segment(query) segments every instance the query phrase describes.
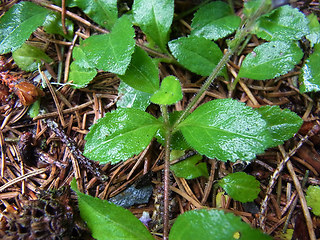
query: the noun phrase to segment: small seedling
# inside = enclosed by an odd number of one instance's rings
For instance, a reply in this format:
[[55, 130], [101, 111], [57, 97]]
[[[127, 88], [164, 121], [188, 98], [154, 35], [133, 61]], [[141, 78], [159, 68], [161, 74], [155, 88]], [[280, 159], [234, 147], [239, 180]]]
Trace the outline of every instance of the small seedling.
[[[203, 155], [223, 161], [251, 160], [268, 148], [277, 146], [293, 136], [301, 126], [303, 119], [287, 109], [283, 110], [276, 106], [266, 106], [255, 110], [234, 99], [215, 99], [197, 107], [198, 101], [218, 75], [229, 81], [225, 66], [232, 55], [239, 53], [253, 34], [267, 41], [253, 49], [245, 58], [240, 68], [237, 78], [228, 86], [232, 92], [240, 78], [250, 78], [256, 80], [264, 80], [278, 77], [289, 72], [301, 61], [303, 54], [298, 41], [303, 37], [308, 38], [314, 47], [314, 52], [305, 63], [301, 76], [302, 86], [300, 91], [313, 91], [319, 88], [319, 72], [315, 66], [319, 57], [319, 24], [313, 16], [308, 20], [301, 12], [289, 6], [284, 6], [274, 9], [271, 0], [248, 0], [244, 7], [244, 19], [239, 19], [227, 3], [220, 1], [208, 3], [197, 10], [192, 21], [190, 35], [171, 40], [169, 35], [174, 13], [174, 0], [151, 1], [147, 0], [135, 0], [131, 12], [118, 17], [117, 0], [104, 2], [102, 8], [94, 1], [70, 1], [67, 6], [80, 8], [99, 25], [108, 29], [110, 33], [93, 35], [82, 41], [73, 50], [73, 61], [71, 65], [69, 79], [76, 88], [81, 88], [89, 84], [99, 69], [117, 74], [121, 80], [119, 91], [123, 95], [116, 110], [109, 112], [91, 127], [86, 139], [84, 155], [101, 163], [118, 163], [138, 154], [145, 149], [154, 137], [163, 145], [165, 152], [164, 186], [166, 196], [169, 190], [170, 151], [192, 149], [199, 153], [200, 158], [195, 157], [173, 166], [172, 170], [189, 178], [208, 175], [203, 164], [197, 164]], [[222, 211], [202, 209], [188, 212], [178, 217], [170, 232], [170, 239], [245, 239], [249, 235], [253, 239], [269, 239], [266, 235], [254, 230], [231, 214], [226, 214]], [[131, 217], [129, 212], [110, 203], [80, 193], [73, 183], [73, 188], [78, 194], [81, 214], [97, 239], [152, 239], [151, 235], [138, 220]], [[61, 34], [54, 14], [48, 10], [31, 2], [20, 2], [12, 7], [0, 20], [0, 53], [12, 52], [17, 61], [25, 47], [24, 42], [37, 27], [42, 25], [49, 31]], [[159, 80], [159, 70], [157, 66], [159, 62], [177, 64], [196, 74], [208, 77], [204, 84], [182, 112], [170, 112], [168, 106], [176, 103], [182, 99], [183, 95], [179, 79], [173, 75]], [[244, 202], [254, 200], [259, 192], [259, 184], [255, 179], [243, 173], [236, 173], [224, 178], [218, 182], [232, 198]], [[139, 26], [148, 38], [148, 46], [139, 46], [135, 44], [133, 24]], [[169, 236], [168, 201], [164, 201], [164, 240]], [[159, 106], [162, 115], [159, 119], [144, 111], [151, 102]], [[228, 47], [224, 54], [215, 40], [225, 40]], [[249, 195], [243, 196], [248, 184], [255, 185]], [[43, 55], [37, 54], [42, 60], [51, 61]], [[72, 23], [68, 22], [68, 30], [73, 31]], [[31, 68], [20, 63], [21, 67], [27, 70]], [[120, 218], [124, 213], [128, 217]], [[197, 219], [198, 225], [192, 224]], [[11, 31], [18, 28], [22, 31]], [[225, 224], [232, 227], [226, 229]]]

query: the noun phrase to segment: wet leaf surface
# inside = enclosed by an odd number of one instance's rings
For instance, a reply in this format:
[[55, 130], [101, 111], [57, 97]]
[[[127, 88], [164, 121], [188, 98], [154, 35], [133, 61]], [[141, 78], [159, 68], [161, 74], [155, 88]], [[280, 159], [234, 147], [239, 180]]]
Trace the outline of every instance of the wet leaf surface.
[[156, 132], [161, 127], [161, 122], [156, 119], [151, 115], [141, 110], [131, 108], [121, 109], [121, 108], [114, 111], [107, 113], [105, 117], [98, 120], [98, 122], [91, 127], [89, 132], [85, 138], [87, 142], [85, 146], [84, 155], [90, 159], [104, 163], [110, 162], [114, 164], [122, 160], [126, 160], [136, 154], [140, 153], [149, 144]]
[[69, 82], [73, 82], [72, 83], [75, 88], [82, 88], [86, 86], [97, 74], [97, 73], [96, 69], [92, 68], [84, 68], [77, 65], [76, 62], [72, 62], [70, 66], [69, 81]]
[[[191, 28], [192, 28], [191, 35], [195, 35], [201, 37], [211, 40], [216, 40], [224, 37], [230, 34], [236, 30], [239, 26], [241, 21], [240, 17], [235, 15], [227, 3], [219, 1], [215, 1], [210, 3], [203, 6], [196, 12], [192, 21]], [[219, 11], [216, 10], [219, 9]]]
[[146, 35], [160, 47], [160, 49], [164, 50], [166, 49], [166, 45], [168, 41], [168, 35], [171, 24], [173, 19], [174, 7], [174, 0], [135, 0], [133, 6], [133, 12], [134, 20]]
[[[258, 239], [271, 239], [270, 237], [264, 234], [257, 229], [253, 229], [247, 224], [241, 221], [241, 218], [234, 215], [230, 213], [225, 213], [221, 210], [206, 210], [202, 209], [198, 210], [189, 211], [179, 216], [175, 222], [174, 226], [172, 228], [169, 236], [170, 240], [184, 240], [205, 239], [220, 240], [241, 239], [245, 240]], [[235, 238], [235, 236], [239, 235], [241, 236], [239, 238]]]
[[159, 89], [159, 71], [157, 67], [152, 60], [145, 51], [138, 47], [136, 47], [134, 52], [132, 56], [132, 59], [128, 68], [125, 73], [126, 74], [119, 75], [120, 79], [130, 86], [140, 91], [152, 94]]
[[238, 77], [250, 78], [256, 80], [262, 80], [271, 79], [282, 75], [287, 73], [302, 59], [303, 53], [296, 43], [293, 42], [276, 41], [272, 42], [269, 42], [262, 44], [255, 48], [251, 53], [247, 55], [241, 66]]
[[235, 200], [245, 203], [254, 201], [257, 198], [260, 191], [260, 182], [254, 177], [243, 172], [235, 172], [237, 173], [232, 173], [228, 175], [220, 180], [219, 179], [219, 184], [226, 192], [229, 196]]
[[320, 44], [316, 44], [314, 48], [314, 51], [306, 61], [301, 70], [300, 79], [299, 79], [301, 83], [300, 87], [300, 91], [304, 93], [307, 92], [316, 92], [320, 91], [320, 70], [318, 66], [319, 65], [320, 57]]
[[205, 155], [210, 158], [216, 158], [223, 161], [249, 160], [253, 159], [257, 153], [262, 153], [267, 146], [271, 143], [271, 137], [266, 123], [258, 113], [254, 110], [237, 101], [230, 99], [216, 99], [200, 106], [178, 126], [186, 140], [193, 148], [201, 154]]
[[271, 13], [264, 17], [261, 17], [258, 23], [258, 28], [255, 32], [257, 36], [264, 39], [268, 41], [282, 40], [286, 41], [291, 40], [298, 40], [309, 33], [308, 21], [304, 14], [298, 11], [299, 10], [290, 6], [286, 5], [276, 9]]
[[199, 163], [199, 162], [202, 158], [202, 156], [200, 155], [196, 155], [188, 158], [180, 162], [173, 165], [171, 165], [170, 169], [172, 170], [177, 177], [179, 177], [187, 179], [193, 179], [201, 176], [208, 177], [209, 175], [208, 176], [207, 164], [204, 162]]
[[119, 95], [122, 95], [118, 101], [117, 102], [117, 107], [128, 108], [136, 108], [145, 111], [148, 106], [149, 106], [151, 94], [137, 90], [131, 87], [124, 82], [122, 80], [121, 82], [118, 89], [119, 93]]
[[151, 102], [158, 104], [167, 105], [171, 105], [181, 100], [183, 96], [179, 79], [173, 76], [169, 76], [165, 78], [164, 78], [161, 83], [160, 89], [153, 94], [150, 99]]
[[72, 57], [74, 57], [77, 65], [83, 67], [89, 66], [93, 66], [98, 69], [103, 69], [103, 70], [118, 74], [124, 74], [131, 60], [131, 56], [134, 51], [135, 42], [133, 38], [134, 36], [134, 30], [128, 17], [126, 16], [121, 17], [114, 26], [110, 34], [93, 35], [82, 42], [78, 48], [79, 50], [75, 53], [84, 52], [80, 55], [76, 54]]
[[223, 55], [219, 47], [213, 42], [209, 40], [202, 37], [192, 36], [187, 37], [182, 37], [178, 39], [170, 41], [168, 45], [169, 45], [170, 50], [174, 56], [178, 61], [180, 63], [189, 70], [197, 74], [204, 76], [209, 76], [214, 68], [219, 62]]
[[306, 37], [310, 42], [312, 47], [316, 44], [320, 43], [320, 25], [316, 15], [315, 14], [311, 14], [307, 16], [307, 17], [309, 21], [308, 27], [309, 25], [310, 32]]
[[49, 13], [48, 9], [41, 7], [31, 2], [21, 2], [14, 5], [5, 15], [0, 18], [0, 54], [8, 53], [17, 49], [26, 41], [34, 30], [39, 26], [43, 24], [46, 18]]
[[271, 133], [272, 139], [273, 139], [272, 144], [268, 147], [274, 147], [281, 144], [285, 141], [294, 136], [295, 133], [297, 133], [303, 122], [303, 121], [298, 115], [291, 111], [287, 109], [282, 109], [278, 106], [264, 106], [257, 109], [258, 112], [262, 115], [263, 119], [267, 122], [268, 128]]

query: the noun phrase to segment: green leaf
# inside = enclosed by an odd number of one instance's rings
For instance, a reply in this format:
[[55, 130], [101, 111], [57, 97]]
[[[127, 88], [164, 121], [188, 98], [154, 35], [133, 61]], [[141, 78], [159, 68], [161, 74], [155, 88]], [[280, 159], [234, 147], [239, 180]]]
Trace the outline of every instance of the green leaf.
[[154, 41], [162, 50], [166, 50], [166, 45], [168, 41], [168, 35], [173, 18], [174, 8], [174, 0], [135, 0], [132, 8], [133, 12], [134, 19], [135, 21], [146, 35]]
[[283, 41], [294, 40], [300, 40], [301, 38], [309, 33], [308, 23], [307, 19], [303, 13], [299, 12], [299, 10], [291, 7], [291, 6], [286, 5], [276, 9], [271, 13], [265, 16], [260, 18], [258, 22], [258, 27], [255, 32], [259, 38], [262, 38], [268, 41], [283, 40]]
[[[244, 3], [244, 7], [243, 12], [247, 18], [253, 17], [251, 16], [257, 11], [260, 6], [262, 2], [262, 0], [249, 0]], [[265, 3], [266, 9], [270, 9], [272, 4], [272, 1], [270, 0], [266, 0]]]
[[262, 80], [271, 79], [280, 76], [289, 72], [301, 59], [303, 55], [302, 50], [298, 47], [296, 43], [292, 42], [275, 41], [273, 42], [268, 42], [260, 45], [255, 48], [252, 52], [247, 55], [242, 64], [239, 72], [238, 77], [242, 77], [249, 78], [257, 80]]
[[319, 200], [320, 192], [320, 187], [318, 186], [309, 186], [306, 193], [306, 197], [307, 205], [312, 208], [312, 211], [315, 215], [320, 216], [320, 198]]
[[282, 109], [278, 106], [264, 106], [257, 109], [256, 110], [261, 114], [263, 119], [266, 121], [273, 140], [272, 143], [269, 147], [273, 147], [277, 146], [281, 144], [285, 141], [294, 136], [294, 134], [298, 132], [303, 122], [303, 120], [296, 114], [288, 109]]
[[223, 161], [249, 160], [253, 159], [257, 153], [262, 153], [271, 143], [271, 137], [266, 122], [262, 119], [261, 115], [251, 108], [238, 101], [231, 99], [217, 99], [206, 103], [199, 107], [182, 122], [178, 126], [186, 140], [197, 152], [210, 158], [216, 158]]
[[0, 18], [0, 54], [8, 53], [17, 49], [26, 41], [34, 30], [41, 25], [42, 25], [50, 11], [31, 2], [24, 2], [24, 1], [14, 5], [13, 7]]
[[[187, 143], [180, 130], [178, 130], [174, 132], [171, 137], [170, 149], [177, 150], [185, 150], [190, 149], [190, 145]], [[165, 130], [162, 126], [157, 132], [155, 137], [156, 137], [158, 142], [162, 144], [164, 147], [165, 139]], [[176, 122], [181, 115], [182, 113], [182, 111], [176, 111], [169, 114], [169, 122], [172, 127], [175, 122]], [[163, 118], [161, 117], [158, 119], [163, 122]]]
[[122, 97], [117, 101], [117, 107], [126, 108], [134, 108], [139, 109], [143, 111], [145, 111], [148, 106], [149, 107], [151, 94], [140, 91], [133, 88], [126, 84], [125, 82], [121, 81], [118, 90], [118, 95]]
[[320, 91], [320, 71], [319, 67], [320, 57], [320, 43], [319, 43], [314, 46], [314, 51], [306, 61], [301, 70], [301, 73], [299, 79], [301, 84], [300, 87], [300, 92], [304, 93], [307, 92], [316, 92]]
[[152, 60], [145, 51], [138, 47], [136, 47], [134, 53], [133, 53], [131, 62], [127, 70], [124, 75], [119, 75], [120, 79], [130, 86], [138, 90], [148, 93], [152, 94], [159, 89], [159, 71], [157, 67]]
[[181, 86], [179, 81], [176, 77], [172, 76], [169, 76], [163, 79], [159, 90], [152, 95], [150, 99], [153, 103], [157, 104], [170, 105], [175, 103], [181, 100], [183, 96]]
[[72, 55], [75, 62], [74, 64], [78, 66], [79, 67], [86, 69], [87, 68], [95, 68], [95, 66], [94, 62], [88, 60], [86, 54], [81, 46], [77, 46], [73, 48]]
[[[101, 69], [107, 71], [118, 74], [124, 74], [130, 62], [132, 53], [134, 52], [135, 41], [134, 40], [134, 30], [128, 17], [124, 16], [117, 21], [112, 30], [110, 34], [95, 35], [91, 36], [82, 42], [74, 56], [76, 60], [78, 66], [83, 67], [90, 66], [94, 65], [97, 69]], [[78, 53], [80, 56], [79, 58]]]
[[88, 84], [89, 84], [92, 79], [97, 75], [97, 73], [96, 69], [92, 68], [84, 68], [77, 65], [76, 62], [72, 62], [70, 66], [69, 81], [72, 82], [74, 87], [77, 88], [83, 88]]
[[74, 26], [72, 21], [68, 19], [65, 19], [65, 25], [67, 30], [67, 34], [64, 34], [61, 21], [61, 15], [54, 13], [48, 15], [44, 23], [43, 22], [44, 29], [47, 33], [52, 34], [58, 34], [62, 36], [70, 41], [72, 41], [73, 37]]
[[82, 0], [74, 0], [72, 5], [73, 7], [77, 6], [82, 9], [84, 13], [88, 15], [93, 21], [99, 24], [99, 25], [108, 29], [111, 29], [115, 23], [118, 17], [117, 0], [96, 0], [92, 1]]
[[22, 70], [29, 71], [33, 71], [37, 69], [42, 60], [50, 64], [53, 60], [40, 49], [36, 47], [27, 44], [23, 44], [21, 47], [12, 53], [13, 58], [15, 62]]
[[312, 47], [316, 44], [320, 43], [320, 25], [316, 15], [312, 13], [313, 14], [308, 15], [307, 17], [309, 21], [308, 27], [309, 25], [310, 32], [306, 37], [310, 42], [311, 47]]
[[228, 175], [219, 181], [219, 185], [226, 191], [229, 196], [235, 200], [239, 201], [243, 203], [247, 202], [251, 202], [257, 198], [260, 191], [260, 185], [259, 181], [255, 179], [256, 178], [243, 172], [237, 172]]
[[207, 166], [205, 162], [198, 163], [201, 159], [202, 161], [202, 156], [198, 154], [184, 160], [180, 162], [170, 166], [170, 168], [174, 173], [177, 177], [179, 177], [187, 179], [192, 179], [203, 176], [208, 178], [208, 173]]
[[30, 107], [28, 111], [28, 115], [32, 118], [33, 118], [39, 115], [40, 107], [40, 99], [39, 99], [33, 103]]
[[272, 238], [264, 234], [257, 229], [253, 229], [247, 224], [242, 221], [240, 217], [235, 216], [231, 213], [226, 213], [221, 210], [210, 210], [200, 209], [186, 212], [178, 216], [170, 232], [169, 239], [172, 240], [191, 240], [200, 239], [221, 240], [225, 240], [238, 239], [234, 237], [240, 234], [240, 240], [251, 240], [255, 239], [264, 240], [271, 240]]
[[91, 232], [93, 238], [100, 240], [107, 240], [111, 239], [120, 240], [126, 239], [137, 240], [152, 240], [154, 239], [147, 229], [130, 211], [105, 200], [102, 200], [82, 193], [77, 190], [76, 182], [73, 180], [71, 184], [71, 188], [77, 193], [78, 198], [78, 202], [81, 218], [85, 221]]
[[104, 163], [110, 162], [113, 164], [131, 157], [135, 154], [140, 153], [150, 142], [154, 136], [157, 130], [161, 127], [162, 123], [151, 115], [139, 109], [127, 108], [123, 108], [107, 113], [105, 117], [99, 119], [97, 123], [90, 127], [90, 131], [85, 138], [87, 140], [84, 151], [84, 155], [90, 159]]
[[191, 34], [211, 40], [216, 40], [224, 37], [234, 32], [239, 26], [241, 21], [240, 17], [235, 15], [229, 5], [224, 2], [218, 1], [212, 2], [207, 4], [203, 6], [196, 12], [192, 21], [191, 27], [192, 29]]
[[222, 58], [223, 54], [219, 47], [213, 42], [209, 40], [202, 37], [192, 36], [187, 37], [182, 37], [178, 39], [170, 41], [168, 45], [169, 45], [170, 50], [179, 63], [189, 70], [197, 74], [204, 76], [209, 76], [220, 60]]

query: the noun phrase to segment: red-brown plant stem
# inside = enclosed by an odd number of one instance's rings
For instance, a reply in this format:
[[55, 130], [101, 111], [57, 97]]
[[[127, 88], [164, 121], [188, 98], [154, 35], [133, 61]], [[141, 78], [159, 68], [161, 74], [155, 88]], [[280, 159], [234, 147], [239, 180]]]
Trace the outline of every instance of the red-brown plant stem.
[[170, 144], [171, 136], [172, 132], [170, 126], [168, 113], [167, 106], [163, 105], [161, 105], [161, 110], [164, 121], [165, 131], [165, 149], [164, 170], [164, 203], [163, 224], [163, 239], [166, 240], [168, 239], [169, 231], [169, 220], [170, 222], [169, 215], [169, 191], [170, 185], [169, 187], [170, 181]]

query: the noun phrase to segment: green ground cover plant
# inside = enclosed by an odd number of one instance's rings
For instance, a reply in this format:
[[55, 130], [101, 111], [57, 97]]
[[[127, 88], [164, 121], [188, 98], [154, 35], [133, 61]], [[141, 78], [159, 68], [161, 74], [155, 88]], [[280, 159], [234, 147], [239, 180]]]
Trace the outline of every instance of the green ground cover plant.
[[[303, 59], [303, 53], [299, 41], [304, 37], [309, 40], [313, 48], [313, 52], [305, 61], [300, 78], [302, 92], [318, 91], [320, 83], [320, 74], [316, 66], [319, 61], [320, 26], [315, 16], [307, 17], [296, 9], [286, 5], [276, 8], [270, 0], [252, 0], [245, 3], [243, 19], [235, 15], [231, 6], [221, 1], [210, 2], [202, 5], [195, 11], [191, 26], [191, 35], [170, 39], [171, 24], [174, 19], [174, 0], [135, 0], [131, 11], [119, 16], [117, 1], [93, 1], [73, 0], [67, 2], [67, 7], [78, 7], [94, 21], [110, 32], [90, 36], [73, 49], [73, 61], [70, 67], [69, 83], [75, 88], [81, 88], [89, 84], [100, 70], [117, 74], [121, 80], [119, 91], [123, 96], [117, 104], [117, 109], [108, 113], [90, 128], [90, 132], [86, 135], [85, 156], [102, 164], [107, 163], [115, 164], [128, 159], [144, 150], [155, 137], [165, 150], [164, 189], [166, 195], [169, 191], [169, 168], [177, 175], [189, 179], [208, 175], [205, 163], [199, 163], [203, 155], [209, 158], [234, 162], [238, 160], [249, 161], [269, 148], [277, 146], [292, 137], [299, 129], [303, 120], [295, 113], [277, 106], [264, 106], [256, 110], [232, 98], [212, 100], [197, 107], [198, 100], [219, 75], [229, 81], [225, 65], [232, 55], [239, 53], [253, 34], [266, 41], [246, 56], [235, 80], [229, 84], [231, 92], [241, 78], [264, 80], [275, 78], [288, 73]], [[40, 50], [24, 42], [37, 27], [42, 26], [50, 33], [60, 34], [66, 38], [71, 39], [73, 30], [72, 22], [68, 20], [66, 24], [69, 33], [63, 33], [56, 14], [45, 8], [45, 3], [20, 2], [12, 7], [0, 20], [0, 54], [11, 52], [15, 61], [21, 69], [28, 71], [36, 70], [38, 64], [44, 61], [50, 63], [51, 59]], [[242, 222], [239, 217], [219, 210], [205, 209], [190, 211], [178, 217], [169, 234], [168, 203], [165, 199], [164, 206], [164, 239], [240, 239], [269, 239], [270, 237]], [[80, 193], [73, 181], [72, 187], [77, 193], [81, 215], [88, 225], [95, 239], [154, 239], [143, 224], [128, 211], [111, 203]], [[180, 112], [171, 111], [170, 106], [181, 100], [183, 96], [180, 81], [175, 75], [159, 79], [158, 62], [177, 64], [196, 74], [207, 77], [206, 81], [184, 110]], [[242, 172], [229, 174], [217, 183], [234, 199], [243, 202], [253, 201], [257, 197], [260, 190], [259, 182], [247, 174]], [[189, 150], [195, 150], [198, 154], [170, 167], [170, 157], [175, 153], [182, 155]], [[136, 45], [133, 25], [139, 27], [147, 37], [148, 46]], [[158, 106], [161, 112], [161, 117], [156, 117], [145, 111], [151, 103]], [[225, 42], [229, 49], [223, 54], [216, 40]]]

